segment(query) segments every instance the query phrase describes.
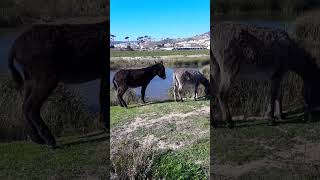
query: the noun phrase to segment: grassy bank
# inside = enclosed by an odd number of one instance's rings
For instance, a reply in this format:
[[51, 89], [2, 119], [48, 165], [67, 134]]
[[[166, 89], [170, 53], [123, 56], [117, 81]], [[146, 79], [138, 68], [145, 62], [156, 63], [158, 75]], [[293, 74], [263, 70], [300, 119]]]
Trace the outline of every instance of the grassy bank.
[[277, 14], [280, 15], [291, 15], [289, 16], [300, 14], [304, 11], [320, 7], [320, 2], [313, 0], [284, 0], [282, 1], [274, 0], [221, 0], [215, 0], [211, 5], [211, 12], [217, 15], [221, 14], [228, 15], [250, 14], [267, 15]]
[[107, 1], [100, 0], [98, 1], [83, 0], [85, 1], [68, 0], [64, 1], [64, 0], [51, 1], [39, 0], [27, 1], [29, 0], [13, 0], [5, 0], [0, 3], [0, 26], [5, 27], [13, 27], [18, 26], [22, 24], [29, 24], [39, 20], [50, 21], [59, 18], [65, 18], [89, 16], [105, 16], [107, 13]]
[[110, 62], [110, 69], [130, 68], [135, 67], [144, 67], [152, 65], [156, 62], [154, 61], [160, 62], [158, 61], [163, 61], [165, 66], [174, 68], [175, 67], [202, 67], [209, 64], [210, 60], [209, 56], [193, 57], [183, 57], [185, 56], [173, 57], [168, 56], [164, 59], [165, 58], [160, 58], [144, 57], [137, 59], [126, 59], [122, 58], [116, 59], [111, 59]]
[[170, 51], [162, 51], [158, 50], [150, 51], [121, 51], [110, 49], [110, 57], [133, 57], [154, 56], [164, 56], [181, 55], [185, 56], [190, 55], [196, 55], [209, 54], [209, 50], [188, 50]]
[[110, 68], [113, 69], [125, 68], [136, 67], [143, 67], [151, 65], [156, 61], [163, 61], [166, 67], [201, 67], [205, 65], [209, 64], [210, 60], [209, 55], [209, 50], [193, 50], [171, 51], [119, 51], [111, 50]]
[[[131, 165], [129, 169], [124, 170], [127, 161], [121, 158], [124, 153], [119, 152], [122, 146], [117, 145], [117, 142], [121, 140], [128, 140], [140, 150], [129, 154], [135, 154], [135, 156], [125, 156], [136, 159], [140, 157], [140, 161], [146, 162], [138, 167], [145, 167], [139, 174], [146, 174], [146, 176], [154, 178], [179, 179], [208, 179], [209, 161], [209, 101], [187, 101], [183, 103], [179, 103], [167, 101], [163, 102], [155, 102], [144, 106], [136, 105], [130, 105], [128, 110], [117, 106], [111, 107], [110, 115], [111, 121], [111, 143], [114, 144], [112, 150], [112, 156], [113, 162], [119, 162], [113, 164], [113, 168], [117, 172], [115, 176], [126, 178], [138, 178], [138, 173], [128, 173], [137, 171], [137, 166]], [[127, 145], [124, 147], [131, 147]]]
[[309, 12], [304, 15], [299, 17], [294, 21], [293, 26], [293, 34], [296, 39], [314, 56], [317, 57], [317, 58], [320, 63], [320, 22], [319, 18], [317, 18], [320, 14], [320, 10], [316, 10], [318, 11], [313, 11]]

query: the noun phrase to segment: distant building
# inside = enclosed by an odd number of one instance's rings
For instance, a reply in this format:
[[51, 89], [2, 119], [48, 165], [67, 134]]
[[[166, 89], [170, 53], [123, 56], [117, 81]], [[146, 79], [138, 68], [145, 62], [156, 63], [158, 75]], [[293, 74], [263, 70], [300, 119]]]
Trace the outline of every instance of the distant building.
[[164, 48], [160, 48], [160, 50], [165, 50], [169, 51], [175, 49], [172, 47], [166, 47]]
[[208, 48], [200, 47], [177, 47], [172, 49], [173, 50], [201, 50], [206, 49]]

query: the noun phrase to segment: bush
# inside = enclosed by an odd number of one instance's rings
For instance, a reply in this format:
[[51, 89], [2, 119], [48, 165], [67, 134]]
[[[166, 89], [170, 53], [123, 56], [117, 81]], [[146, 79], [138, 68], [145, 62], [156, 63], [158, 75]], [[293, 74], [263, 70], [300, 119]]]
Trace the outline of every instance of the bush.
[[153, 163], [154, 157], [154, 153], [153, 146], [148, 144], [146, 145], [142, 145], [137, 142], [129, 141], [123, 141], [119, 142], [113, 141], [111, 143], [112, 150], [111, 155], [111, 167], [112, 165], [111, 179], [148, 179], [151, 175], [151, 168]]
[[[123, 98], [127, 104], [132, 104], [141, 102], [140, 101], [140, 97], [136, 95], [135, 91], [134, 90], [129, 88], [124, 95]], [[120, 105], [117, 97], [117, 93], [114, 87], [111, 87], [110, 90], [110, 106], [113, 106]], [[145, 100], [147, 101], [150, 99], [146, 97], [145, 96]]]
[[304, 10], [314, 8], [315, 6], [319, 6], [319, 3], [311, 0], [284, 0], [280, 1], [276, 0], [216, 0], [213, 4], [213, 11], [215, 12], [227, 14], [236, 14], [240, 12], [242, 12], [246, 13], [251, 11], [254, 12], [266, 12], [264, 13], [276, 12], [281, 13], [287, 15], [298, 14], [296, 13], [301, 12]]
[[[15, 0], [11, 1], [7, 0], [4, 0], [4, 2], [0, 4], [0, 25], [16, 26], [22, 23], [31, 23], [35, 21], [40, 19], [45, 20], [53, 20], [57, 18], [72, 17], [80, 17], [87, 16], [85, 17], [102, 16], [106, 16], [107, 12], [107, 2], [104, 0], [93, 1], [91, 0], [80, 0], [82, 1], [74, 0], [49, 0], [51, 1], [43, 0]], [[2, 12], [3, 8], [5, 11]]]
[[[232, 87], [230, 91], [230, 95], [229, 102], [230, 110], [233, 115], [258, 116], [263, 116], [267, 109], [270, 99], [270, 82], [264, 82], [253, 80], [238, 80]], [[281, 85], [281, 89], [283, 93], [283, 106], [289, 106], [294, 105], [301, 104], [303, 101], [301, 93], [302, 87], [302, 80], [297, 74], [291, 73], [287, 73], [283, 79]]]
[[318, 63], [319, 65], [320, 51], [320, 20], [318, 17], [320, 13], [319, 11], [313, 11], [299, 17], [294, 21], [293, 25], [293, 29], [292, 31], [293, 35], [313, 56], [318, 58]]
[[309, 42], [315, 42], [320, 43], [320, 19], [318, 18], [320, 14], [320, 12], [318, 11], [314, 11], [306, 14], [297, 18], [293, 24], [293, 32], [296, 38], [297, 38], [300, 40], [305, 40]]
[[[41, 114], [44, 120], [55, 136], [60, 136], [68, 134], [81, 133], [85, 133], [98, 127], [99, 122], [92, 121], [95, 119], [94, 115], [90, 113], [83, 99], [76, 93], [61, 85], [60, 85], [48, 99], [44, 104], [42, 108]], [[12, 88], [11, 82], [8, 77], [2, 77], [0, 80], [0, 141], [25, 140], [27, 137], [26, 121], [22, 113], [23, 92], [20, 92]]]

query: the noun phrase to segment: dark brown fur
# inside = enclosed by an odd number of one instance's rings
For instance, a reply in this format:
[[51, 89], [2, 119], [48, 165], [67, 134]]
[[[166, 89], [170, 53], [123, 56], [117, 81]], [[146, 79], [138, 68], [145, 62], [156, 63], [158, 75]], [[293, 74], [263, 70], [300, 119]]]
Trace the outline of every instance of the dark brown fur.
[[[20, 35], [14, 43], [10, 51], [8, 63], [12, 76], [18, 87], [24, 86], [25, 94], [23, 105], [23, 112], [30, 126], [30, 138], [35, 142], [41, 144], [47, 144], [54, 147], [56, 143], [55, 139], [50, 130], [44, 122], [40, 115], [41, 106], [56, 87], [59, 82], [72, 83], [79, 83], [97, 79], [101, 79], [100, 97], [101, 113], [105, 128], [109, 130], [109, 121], [107, 115], [108, 92], [106, 83], [108, 83], [107, 74], [107, 56], [108, 39], [107, 35], [108, 23], [105, 22], [93, 24], [78, 24], [48, 25], [42, 24], [36, 25]], [[14, 62], [20, 65], [24, 76], [24, 79], [15, 67]]]

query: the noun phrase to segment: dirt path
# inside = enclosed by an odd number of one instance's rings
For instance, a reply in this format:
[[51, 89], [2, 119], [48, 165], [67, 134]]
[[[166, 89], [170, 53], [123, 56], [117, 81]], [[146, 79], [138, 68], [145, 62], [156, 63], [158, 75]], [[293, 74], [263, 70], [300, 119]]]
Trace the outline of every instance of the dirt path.
[[[205, 129], [200, 128], [192, 125], [193, 121], [193, 117], [202, 116], [207, 116], [209, 121], [210, 106], [204, 106], [199, 109], [185, 113], [176, 113], [172, 112], [164, 116], [156, 118], [151, 118], [156, 115], [156, 113], [144, 114], [130, 121], [125, 124], [111, 129], [111, 140], [115, 140], [120, 138], [125, 139], [133, 139], [138, 141], [143, 144], [152, 144], [159, 149], [170, 149], [174, 150], [192, 144], [196, 140], [202, 137], [206, 134], [209, 135], [209, 128]], [[179, 139], [179, 134], [184, 134], [189, 135], [193, 138], [190, 139]]]
[[214, 157], [211, 161], [211, 174], [217, 176], [227, 178], [238, 178], [242, 176], [250, 174], [255, 173], [261, 170], [267, 170], [273, 168], [284, 169], [288, 169], [300, 171], [305, 168], [306, 170], [310, 167], [315, 166], [320, 166], [320, 143], [309, 142], [306, 140], [299, 139], [297, 142], [302, 144], [295, 144], [291, 149], [283, 151], [270, 152], [270, 155], [265, 158], [253, 161], [239, 165], [233, 166], [229, 164], [220, 164]]

